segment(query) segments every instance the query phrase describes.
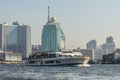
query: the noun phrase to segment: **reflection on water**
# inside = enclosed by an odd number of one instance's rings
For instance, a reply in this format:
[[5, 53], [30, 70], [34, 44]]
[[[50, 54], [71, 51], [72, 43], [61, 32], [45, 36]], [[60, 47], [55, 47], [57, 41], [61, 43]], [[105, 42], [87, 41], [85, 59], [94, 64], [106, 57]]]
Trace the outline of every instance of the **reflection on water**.
[[33, 66], [17, 65], [0, 65], [0, 80], [119, 80], [120, 78], [120, 65], [104, 65], [96, 64], [98, 65], [93, 65], [89, 68], [73, 67], [55, 67], [49, 66], [51, 67], [45, 66], [47, 67], [39, 66]]

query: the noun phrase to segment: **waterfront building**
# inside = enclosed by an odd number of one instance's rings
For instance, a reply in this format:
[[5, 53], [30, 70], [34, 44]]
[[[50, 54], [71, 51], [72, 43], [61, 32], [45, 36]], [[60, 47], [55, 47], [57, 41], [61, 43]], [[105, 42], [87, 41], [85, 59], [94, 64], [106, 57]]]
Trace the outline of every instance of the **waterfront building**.
[[22, 24], [23, 23], [17, 22], [13, 22], [13, 24], [11, 25], [6, 24], [8, 23], [0, 24], [0, 33], [1, 31], [0, 37], [1, 41], [0, 39], [0, 46], [1, 50], [6, 51], [10, 51], [16, 53], [21, 53], [22, 55], [22, 59], [25, 59], [30, 55], [31, 51], [31, 26]]
[[1, 63], [5, 64], [3, 63], [7, 64], [8, 62], [8, 64], [13, 63], [22, 63], [22, 55], [19, 53], [8, 52], [0, 51], [0, 65]]
[[6, 32], [7, 28], [7, 25], [6, 27], [7, 23], [6, 22], [2, 24], [0, 24], [0, 46], [1, 50], [6, 51], [6, 41], [7, 39], [6, 40], [7, 34], [7, 30]]
[[6, 40], [7, 40], [6, 43], [7, 43], [6, 46], [6, 51], [7, 51], [17, 52], [18, 51], [17, 38], [17, 25], [7, 25], [6, 28], [7, 26], [6, 33], [7, 33], [6, 37], [7, 35]]
[[49, 6], [48, 8], [48, 21], [46, 25], [44, 25], [42, 32], [42, 41], [41, 39], [42, 43], [42, 51], [59, 51], [65, 49], [65, 36], [62, 29], [61, 29], [60, 25], [61, 24], [56, 21], [56, 17], [52, 17], [50, 20], [49, 11]]
[[114, 50], [114, 54], [113, 52], [115, 59], [120, 59], [120, 48], [117, 48], [115, 52]]
[[17, 28], [18, 32], [17, 37], [18, 43], [17, 41], [18, 45], [18, 49], [19, 47], [18, 51], [19, 53], [23, 53], [22, 54], [23, 59], [26, 59], [28, 56], [29, 58], [29, 56], [31, 52], [31, 26], [29, 25], [19, 25]]
[[100, 61], [98, 60], [103, 60], [103, 55], [107, 55], [108, 54], [108, 50], [106, 49], [102, 49], [102, 47], [97, 47], [95, 50], [95, 62]]
[[113, 53], [115, 51], [116, 47], [115, 43], [114, 42], [112, 37], [110, 36], [106, 38], [106, 44], [105, 42], [102, 46], [101, 44], [102, 49], [106, 50], [107, 48], [108, 52], [109, 53]]
[[86, 43], [87, 49], [94, 49], [95, 50], [97, 46], [97, 41], [95, 40], [90, 40], [87, 44]]

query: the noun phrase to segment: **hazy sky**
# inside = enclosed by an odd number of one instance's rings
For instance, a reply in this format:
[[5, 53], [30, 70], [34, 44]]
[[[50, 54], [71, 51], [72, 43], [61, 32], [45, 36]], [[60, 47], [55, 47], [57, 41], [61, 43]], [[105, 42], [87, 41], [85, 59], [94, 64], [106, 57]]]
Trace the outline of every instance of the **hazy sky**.
[[93, 39], [97, 40], [98, 45], [105, 43], [106, 37], [111, 36], [113, 37], [117, 47], [120, 47], [120, 0], [0, 0], [0, 23], [7, 22], [10, 24], [14, 21], [18, 20], [26, 24], [32, 25], [32, 44], [41, 44], [41, 35], [43, 27], [43, 25], [45, 25], [47, 21], [47, 10], [48, 4], [50, 7], [50, 16], [55, 16], [57, 17], [57, 21], [61, 23], [61, 27], [63, 30], [66, 37], [66, 44], [67, 48], [78, 48], [76, 47], [86, 48], [86, 43], [91, 40]]

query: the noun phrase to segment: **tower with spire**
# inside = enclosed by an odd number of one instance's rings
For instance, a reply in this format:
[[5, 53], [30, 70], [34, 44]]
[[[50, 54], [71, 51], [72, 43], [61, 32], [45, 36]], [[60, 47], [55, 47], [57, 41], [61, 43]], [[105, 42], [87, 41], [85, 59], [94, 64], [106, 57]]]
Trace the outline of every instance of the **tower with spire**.
[[50, 20], [50, 17], [49, 6], [48, 7], [48, 24]]
[[42, 45], [42, 49], [43, 53], [45, 51], [59, 51], [65, 49], [65, 36], [62, 29], [61, 30], [60, 24], [61, 23], [57, 22], [56, 17], [51, 17], [50, 19], [50, 10], [49, 12], [50, 7], [48, 5], [48, 21], [46, 25], [44, 25], [42, 32], [42, 39], [41, 37], [42, 41], [41, 39]]

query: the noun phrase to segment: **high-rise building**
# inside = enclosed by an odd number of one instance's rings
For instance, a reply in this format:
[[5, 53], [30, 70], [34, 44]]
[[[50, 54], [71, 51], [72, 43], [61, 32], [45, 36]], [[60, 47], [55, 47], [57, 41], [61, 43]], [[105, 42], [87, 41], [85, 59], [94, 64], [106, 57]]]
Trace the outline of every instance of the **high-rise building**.
[[24, 58], [25, 60], [27, 56], [28, 58], [31, 52], [31, 48], [32, 50], [31, 45], [31, 26], [29, 25], [20, 25], [16, 28], [18, 29], [17, 36], [18, 43], [17, 41], [18, 45], [18, 49], [19, 47], [18, 52], [22, 53], [23, 60]]
[[22, 59], [25, 59], [30, 55], [31, 51], [31, 26], [22, 24], [23, 23], [17, 22], [13, 22], [13, 24], [11, 25], [9, 25], [6, 23], [0, 25], [0, 34], [1, 32], [0, 36], [0, 40], [1, 38], [0, 43], [0, 48], [4, 51], [11, 51], [17, 53], [17, 52], [22, 54]]
[[115, 43], [114, 42], [112, 37], [111, 36], [106, 38], [106, 44], [105, 42], [102, 46], [102, 49], [104, 49], [108, 50], [108, 53], [113, 53], [115, 51], [116, 47]]
[[87, 49], [94, 49], [95, 50], [97, 46], [97, 44], [96, 40], [92, 40], [88, 42], [86, 46], [87, 46]]
[[6, 22], [2, 24], [0, 24], [0, 47], [2, 51], [7, 51], [7, 45], [6, 47], [7, 43], [7, 23]]
[[49, 6], [48, 8], [48, 21], [46, 25], [44, 25], [42, 33], [42, 51], [59, 51], [63, 49], [65, 49], [65, 36], [61, 28], [60, 27], [60, 22], [59, 24], [56, 20], [56, 17], [52, 17], [50, 20], [49, 11]]
[[17, 38], [17, 25], [6, 25], [7, 29], [7, 38], [6, 36], [7, 41], [6, 41], [7, 43], [6, 48], [7, 46], [7, 51], [17, 52], [18, 51]]
[[114, 43], [113, 38], [114, 37], [110, 36], [106, 38], [106, 43]]

